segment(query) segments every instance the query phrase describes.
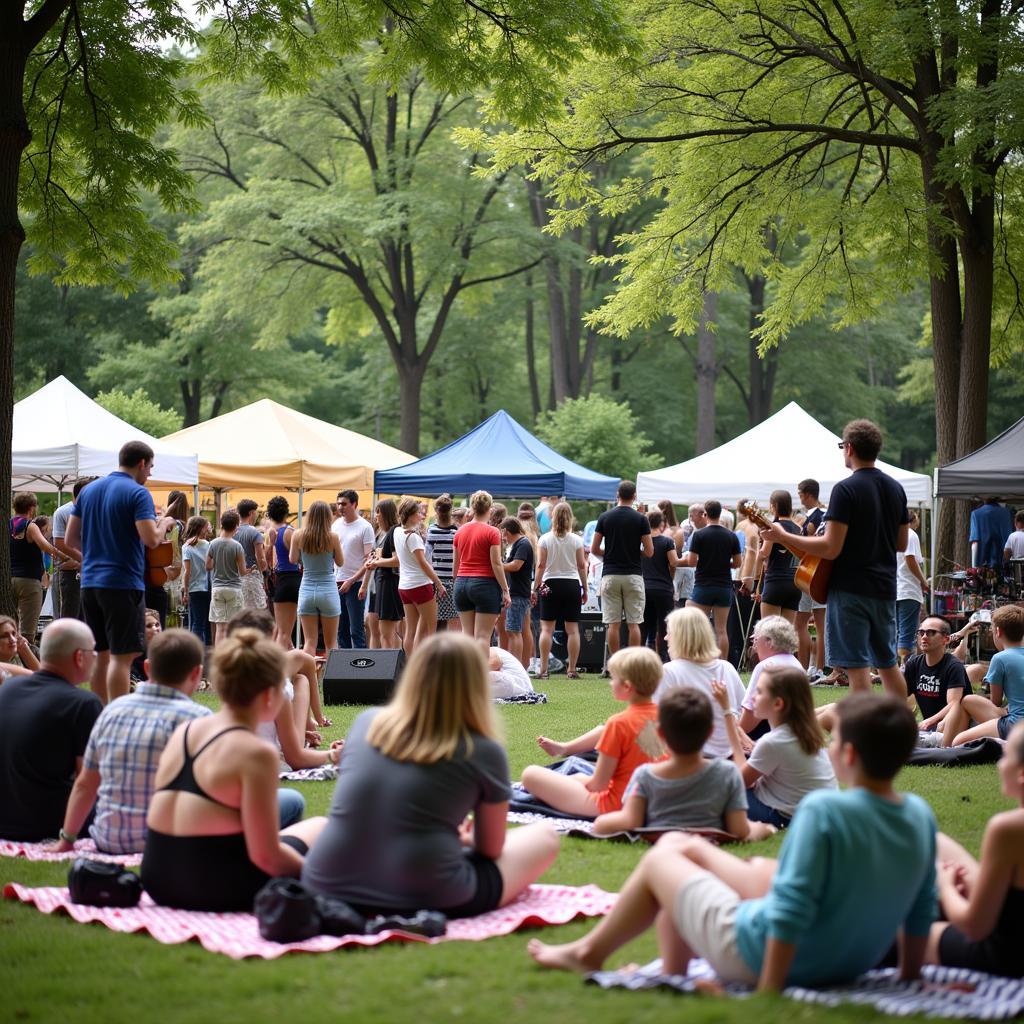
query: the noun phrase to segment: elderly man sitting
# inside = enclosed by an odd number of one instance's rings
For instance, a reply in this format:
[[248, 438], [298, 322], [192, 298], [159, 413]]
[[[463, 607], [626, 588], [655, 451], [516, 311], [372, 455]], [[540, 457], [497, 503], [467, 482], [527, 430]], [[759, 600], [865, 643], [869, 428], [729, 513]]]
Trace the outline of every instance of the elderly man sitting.
[[0, 838], [16, 841], [37, 841], [57, 836], [63, 821], [65, 808], [93, 726], [103, 707], [96, 694], [77, 688], [91, 677], [96, 659], [94, 638], [88, 626], [77, 619], [63, 618], [53, 621], [43, 633], [40, 649], [40, 669], [31, 675], [9, 679], [0, 689]]
[[802, 666], [795, 655], [798, 648], [798, 637], [794, 626], [781, 616], [767, 616], [759, 621], [754, 629], [751, 642], [758, 659], [741, 705], [742, 709], [739, 724], [742, 731], [755, 740], [770, 730], [767, 722], [756, 717], [753, 710], [755, 687], [761, 672], [768, 666], [781, 668], [794, 667], [802, 670]]

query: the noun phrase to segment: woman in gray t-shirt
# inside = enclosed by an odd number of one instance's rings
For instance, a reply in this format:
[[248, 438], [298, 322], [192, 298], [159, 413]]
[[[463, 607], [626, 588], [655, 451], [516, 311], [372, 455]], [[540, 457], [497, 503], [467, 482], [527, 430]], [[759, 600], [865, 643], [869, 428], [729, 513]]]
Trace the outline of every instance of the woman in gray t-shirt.
[[444, 633], [426, 640], [412, 655], [390, 706], [363, 712], [352, 725], [341, 757], [340, 772], [326, 826], [305, 860], [302, 879], [309, 889], [343, 899], [364, 913], [439, 910], [451, 917], [470, 917], [507, 904], [547, 869], [557, 854], [559, 838], [549, 825], [534, 825], [505, 832], [510, 789], [507, 756], [497, 737], [486, 661], [481, 646], [466, 636]]

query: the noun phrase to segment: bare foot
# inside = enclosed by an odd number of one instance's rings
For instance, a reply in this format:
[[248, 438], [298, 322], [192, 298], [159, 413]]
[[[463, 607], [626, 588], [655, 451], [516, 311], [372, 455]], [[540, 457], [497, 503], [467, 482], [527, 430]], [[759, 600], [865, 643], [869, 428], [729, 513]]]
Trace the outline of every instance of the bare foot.
[[543, 736], [539, 736], [537, 742], [541, 749], [549, 756], [555, 758], [565, 757], [565, 749], [564, 745]]
[[600, 969], [602, 963], [587, 960], [582, 951], [580, 941], [560, 945], [546, 944], [537, 939], [530, 939], [527, 948], [529, 954], [539, 965], [549, 968], [584, 974]]

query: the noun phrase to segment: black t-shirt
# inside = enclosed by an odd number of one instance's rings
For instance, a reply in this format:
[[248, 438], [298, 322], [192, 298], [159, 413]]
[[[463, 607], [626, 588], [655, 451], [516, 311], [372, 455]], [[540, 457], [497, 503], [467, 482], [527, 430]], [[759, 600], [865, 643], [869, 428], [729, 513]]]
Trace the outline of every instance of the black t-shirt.
[[55, 674], [39, 671], [30, 676], [9, 678], [0, 688], [0, 839], [33, 842], [55, 837], [63, 824], [66, 806], [73, 785], [76, 759], [83, 756], [91, 730], [102, 708], [99, 698], [90, 691], [77, 688]]
[[603, 575], [641, 575], [643, 558], [641, 551], [642, 538], [652, 533], [647, 517], [630, 507], [622, 505], [603, 513], [597, 520], [596, 530], [604, 539], [604, 552]]
[[689, 551], [698, 555], [695, 577], [695, 586], [732, 586], [731, 565], [733, 557], [740, 553], [739, 540], [736, 534], [718, 524], [712, 524], [696, 531], [691, 537]]
[[675, 543], [671, 538], [665, 535], [657, 535], [652, 538], [653, 549], [653, 556], [642, 560], [642, 574], [646, 590], [674, 593], [673, 574], [668, 558], [668, 553], [675, 550]]
[[908, 695], [914, 695], [924, 718], [929, 718], [940, 712], [947, 705], [947, 690], [961, 688], [964, 696], [970, 694], [972, 690], [964, 664], [947, 651], [935, 666], [928, 665], [924, 654], [917, 654], [907, 659], [903, 671], [907, 686]]
[[[791, 552], [778, 542], [774, 542], [766, 563], [765, 576], [765, 582], [792, 582], [798, 562]], [[800, 527], [790, 520], [786, 519], [775, 520], [787, 533], [797, 535], [801, 533]]]
[[512, 546], [507, 555], [507, 562], [522, 560], [524, 565], [517, 571], [511, 572], [506, 569], [506, 575], [509, 585], [510, 597], [517, 597], [530, 598], [534, 564], [534, 553], [530, 541], [525, 537], [519, 537]]
[[822, 524], [825, 517], [825, 508], [818, 507], [807, 513], [802, 533], [806, 536], [813, 536], [818, 535], [818, 531]]
[[851, 476], [834, 486], [825, 520], [847, 524], [848, 531], [841, 551], [834, 564], [830, 582], [830, 590], [838, 590], [878, 599], [891, 601], [896, 599], [896, 545], [900, 527], [908, 522], [906, 495], [900, 484], [876, 468], [864, 468], [855, 471]]

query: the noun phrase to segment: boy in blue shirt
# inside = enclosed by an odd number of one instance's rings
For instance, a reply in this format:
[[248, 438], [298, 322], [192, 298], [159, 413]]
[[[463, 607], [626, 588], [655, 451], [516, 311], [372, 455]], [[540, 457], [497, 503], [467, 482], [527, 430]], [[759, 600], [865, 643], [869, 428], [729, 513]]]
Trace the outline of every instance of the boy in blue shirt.
[[[965, 696], [948, 717], [947, 730], [953, 729], [953, 744], [957, 745], [986, 736], [994, 736], [1006, 741], [1015, 724], [1024, 718], [1024, 607], [1017, 605], [1007, 605], [995, 610], [992, 615], [993, 639], [998, 650], [991, 661], [984, 680], [990, 685], [990, 698], [980, 694]], [[970, 719], [977, 723], [974, 727], [964, 730]], [[1007, 707], [1001, 707], [1004, 694], [1007, 700]]]
[[705, 957], [723, 981], [757, 986], [761, 990], [779, 991], [786, 985], [820, 986], [848, 981], [879, 963], [899, 934], [900, 975], [905, 981], [918, 978], [935, 909], [935, 821], [929, 805], [916, 795], [896, 793], [892, 781], [916, 744], [917, 725], [905, 702], [893, 697], [859, 692], [837, 705], [838, 722], [829, 750], [838, 779], [848, 787], [845, 791], [820, 790], [805, 797], [793, 818], [777, 862], [763, 857], [745, 861], [696, 838], [670, 833], [646, 855], [628, 880], [611, 912], [586, 937], [558, 947], [531, 940], [528, 951], [542, 966], [587, 972], [599, 969], [610, 954], [657, 922], [664, 974], [685, 974], [691, 956]]

